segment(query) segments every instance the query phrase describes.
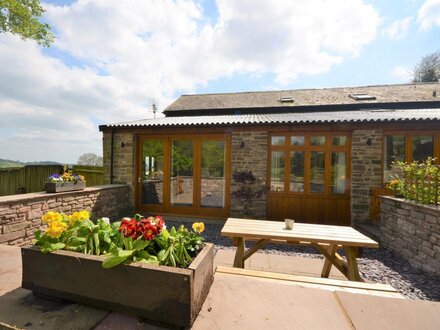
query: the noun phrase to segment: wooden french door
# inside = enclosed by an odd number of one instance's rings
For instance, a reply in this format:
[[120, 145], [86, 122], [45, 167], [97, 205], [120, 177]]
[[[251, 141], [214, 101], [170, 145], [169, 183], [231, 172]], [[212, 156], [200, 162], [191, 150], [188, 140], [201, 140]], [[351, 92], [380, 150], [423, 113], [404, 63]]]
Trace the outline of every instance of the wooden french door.
[[313, 132], [301, 133], [297, 132], [282, 134], [277, 133], [270, 136], [268, 179], [270, 186], [267, 199], [267, 215], [269, 219], [280, 220], [287, 218], [292, 218], [300, 222], [341, 225], [350, 225], [350, 149], [351, 141], [349, 133], [339, 132]]
[[230, 138], [226, 135], [206, 135], [202, 136], [184, 135], [172, 135], [168, 136], [143, 136], [139, 138], [137, 167], [138, 181], [136, 192], [137, 208], [143, 212], [182, 215], [218, 217], [226, 217], [229, 212], [229, 181], [226, 179], [230, 177]]

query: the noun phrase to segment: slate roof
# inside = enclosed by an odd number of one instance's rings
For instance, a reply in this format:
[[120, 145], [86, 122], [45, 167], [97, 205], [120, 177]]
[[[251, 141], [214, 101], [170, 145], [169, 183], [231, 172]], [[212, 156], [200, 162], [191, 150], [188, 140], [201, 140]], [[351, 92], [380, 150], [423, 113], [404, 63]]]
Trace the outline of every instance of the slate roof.
[[428, 108], [426, 109], [374, 109], [366, 110], [315, 112], [287, 113], [249, 114], [202, 116], [167, 117], [126, 122], [104, 125], [100, 126], [100, 130], [107, 127], [167, 127], [206, 126], [241, 125], [276, 124], [290, 124], [355, 123], [396, 122], [415, 121], [440, 121], [440, 108]]
[[[176, 115], [179, 111], [181, 116], [186, 112], [195, 112], [205, 110], [217, 110], [238, 109], [260, 109], [265, 108], [275, 110], [269, 112], [276, 112], [277, 109], [313, 106], [375, 104], [393, 103], [414, 102], [440, 102], [440, 83], [425, 83], [421, 84], [410, 84], [332, 88], [316, 89], [306, 89], [275, 91], [231, 93], [187, 95], [183, 95], [165, 109], [164, 112], [167, 115]], [[372, 100], [365, 100], [357, 101], [349, 96], [355, 94], [366, 94], [376, 97]], [[291, 102], [280, 102], [280, 98], [290, 97], [295, 101]], [[437, 94], [436, 98], [432, 95], [435, 90]]]

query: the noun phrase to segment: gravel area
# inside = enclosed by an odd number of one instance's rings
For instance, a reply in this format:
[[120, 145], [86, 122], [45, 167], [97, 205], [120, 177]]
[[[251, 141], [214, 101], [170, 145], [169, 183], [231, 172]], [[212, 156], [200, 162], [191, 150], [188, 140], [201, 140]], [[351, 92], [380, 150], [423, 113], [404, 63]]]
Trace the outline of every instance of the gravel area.
[[[396, 256], [393, 252], [384, 248], [377, 249], [363, 249], [362, 255], [358, 260], [359, 271], [362, 277], [371, 282], [389, 284], [395, 288], [402, 294], [411, 299], [416, 299], [436, 301], [440, 301], [440, 276], [433, 275], [416, 269], [409, 265], [409, 263]], [[260, 250], [259, 252], [283, 255], [291, 255], [302, 256], [312, 258], [324, 258], [321, 254], [311, 247], [276, 244], [268, 244], [265, 248]], [[233, 249], [230, 238], [220, 237], [220, 232], [223, 226], [222, 224], [212, 224], [205, 222], [206, 229], [203, 235], [205, 241], [214, 243], [216, 250], [223, 249]], [[167, 226], [178, 225], [182, 223], [188, 226], [187, 222], [167, 221]]]

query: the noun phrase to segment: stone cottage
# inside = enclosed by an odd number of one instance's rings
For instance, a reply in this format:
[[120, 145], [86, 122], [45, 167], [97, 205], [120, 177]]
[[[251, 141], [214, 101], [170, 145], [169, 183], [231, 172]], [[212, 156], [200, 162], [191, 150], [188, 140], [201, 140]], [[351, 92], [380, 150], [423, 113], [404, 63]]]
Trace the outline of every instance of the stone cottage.
[[389, 174], [391, 161], [420, 161], [429, 156], [440, 158], [440, 83], [415, 84], [337, 88], [193, 95], [183, 95], [164, 110], [165, 117], [102, 125], [103, 139], [105, 183], [127, 183], [131, 189], [133, 207], [143, 214], [166, 214], [225, 219], [229, 216], [279, 220], [290, 217], [302, 222], [343, 225], [354, 225], [370, 222], [371, 189], [383, 187]]

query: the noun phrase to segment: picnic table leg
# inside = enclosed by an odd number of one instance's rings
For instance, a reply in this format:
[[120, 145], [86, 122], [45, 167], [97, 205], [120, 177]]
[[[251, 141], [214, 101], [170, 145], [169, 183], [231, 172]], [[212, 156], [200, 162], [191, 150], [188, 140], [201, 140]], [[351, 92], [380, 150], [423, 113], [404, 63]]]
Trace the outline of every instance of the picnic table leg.
[[[321, 277], [326, 278], [328, 278], [329, 277], [332, 266], [332, 262], [327, 258], [326, 257], [324, 264], [321, 274]], [[338, 247], [337, 245], [330, 245], [327, 250], [331, 257], [334, 258]]]
[[239, 238], [234, 238], [234, 246], [236, 246], [236, 252], [233, 265], [234, 267], [243, 268], [244, 268], [244, 263], [243, 258], [245, 246], [245, 239], [241, 237], [237, 237]]
[[364, 280], [360, 277], [356, 256], [356, 248], [354, 247], [349, 247], [345, 246], [344, 249], [346, 255], [347, 261], [347, 273], [346, 275], [349, 280], [356, 281], [362, 281]]

